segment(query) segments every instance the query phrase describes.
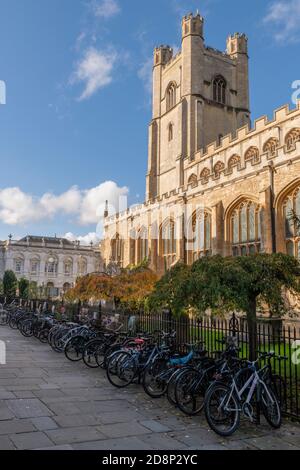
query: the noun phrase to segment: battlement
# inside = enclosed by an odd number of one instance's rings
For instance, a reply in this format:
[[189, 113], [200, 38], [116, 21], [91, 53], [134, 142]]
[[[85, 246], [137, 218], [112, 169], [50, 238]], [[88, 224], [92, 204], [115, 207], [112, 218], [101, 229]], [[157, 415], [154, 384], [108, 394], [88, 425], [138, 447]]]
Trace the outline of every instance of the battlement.
[[231, 55], [242, 54], [247, 54], [248, 52], [248, 37], [243, 33], [239, 33], [237, 32], [227, 38], [227, 54], [233, 56]]
[[238, 129], [235, 134], [229, 134], [221, 138], [220, 143], [216, 141], [212, 142], [205, 148], [200, 150], [196, 155], [196, 160], [208, 157], [227, 149], [228, 147], [236, 145], [237, 143], [246, 139], [249, 139], [255, 135], [264, 131], [288, 119], [292, 119], [300, 114], [300, 100], [298, 100], [297, 107], [291, 109], [288, 104], [276, 109], [273, 114], [274, 118], [271, 120], [265, 115], [256, 119], [252, 127], [246, 126]]
[[[196, 184], [191, 184], [187, 183], [180, 187], [156, 197], [142, 204], [133, 206], [124, 211], [106, 218], [105, 226], [131, 217], [137, 217], [141, 212], [150, 210], [157, 205], [164, 203], [175, 197], [180, 198], [188, 191], [193, 190], [196, 194], [201, 189], [202, 191], [211, 190], [217, 186], [224, 184], [224, 178], [229, 182], [234, 178], [238, 176], [237, 172], [241, 169], [239, 165], [230, 170], [224, 169], [224, 175], [214, 175], [212, 170], [207, 177], [201, 179], [201, 170], [204, 168], [211, 168], [212, 162], [223, 161], [226, 154], [232, 156], [235, 152], [234, 147], [247, 141], [247, 149], [259, 141], [258, 136], [265, 131], [267, 134], [265, 141], [272, 136], [272, 129], [279, 128], [286, 121], [291, 121], [291, 130], [294, 126], [294, 120], [298, 117], [300, 121], [300, 99], [296, 108], [291, 109], [288, 105], [282, 106], [274, 111], [274, 118], [270, 120], [265, 116], [256, 119], [252, 128], [245, 126], [237, 130], [236, 135], [229, 134], [223, 137], [220, 146], [217, 142], [213, 142], [204, 149], [201, 149], [196, 155], [194, 160], [186, 163], [186, 171], [194, 172], [193, 168], [200, 168], [199, 178]], [[251, 176], [252, 173], [258, 172], [258, 166], [262, 167], [268, 164], [269, 157], [264, 153], [263, 148], [259, 149], [260, 156], [258, 162], [245, 162], [243, 177]], [[286, 153], [285, 145], [283, 144], [277, 150], [283, 154]], [[295, 149], [299, 154], [300, 143], [297, 143]], [[290, 158], [290, 151], [288, 151], [287, 157]]]
[[183, 17], [182, 22], [182, 39], [190, 35], [195, 35], [199, 36], [203, 39], [204, 22], [204, 18], [198, 13], [194, 16], [192, 12], [190, 14]]
[[173, 50], [170, 46], [166, 45], [162, 45], [160, 46], [155, 48], [154, 51], [154, 66], [161, 65], [165, 65], [172, 59], [173, 55]]
[[210, 46], [206, 46], [205, 49], [206, 51], [211, 52], [218, 55], [222, 56], [226, 58], [231, 59], [231, 57], [226, 51], [224, 52]]

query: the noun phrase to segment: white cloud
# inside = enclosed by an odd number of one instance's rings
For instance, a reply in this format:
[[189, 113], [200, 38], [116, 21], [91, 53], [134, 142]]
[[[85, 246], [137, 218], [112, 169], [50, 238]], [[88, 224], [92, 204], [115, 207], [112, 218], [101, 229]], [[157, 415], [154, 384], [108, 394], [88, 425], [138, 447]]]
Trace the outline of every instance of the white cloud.
[[67, 233], [63, 235], [63, 237], [64, 238], [71, 241], [81, 241], [79, 242], [83, 245], [88, 245], [92, 242], [94, 245], [98, 245], [100, 241], [101, 237], [95, 232], [91, 232], [86, 235], [82, 236], [77, 236], [70, 232]]
[[102, 1], [94, 3], [93, 8], [96, 17], [103, 18], [107, 19], [112, 17], [120, 13], [121, 9], [117, 1], [115, 0], [102, 0]]
[[32, 196], [24, 193], [17, 187], [13, 187], [0, 190], [0, 220], [6, 224], [11, 225], [21, 224], [26, 222], [28, 220], [34, 221], [39, 219], [40, 215], [40, 210], [38, 210]]
[[82, 192], [82, 197], [79, 216], [79, 222], [83, 225], [87, 225], [98, 221], [103, 214], [105, 207], [105, 201], [108, 200], [110, 205], [109, 212], [112, 213], [119, 210], [120, 203], [123, 204], [123, 200], [128, 194], [128, 187], [119, 188], [113, 181], [107, 181], [94, 188], [89, 189]]
[[0, 222], [9, 225], [23, 225], [52, 218], [57, 215], [62, 214], [73, 215], [77, 224], [83, 225], [97, 224], [103, 215], [105, 207], [105, 200], [109, 201], [109, 208], [111, 214], [119, 210], [120, 204], [123, 205], [128, 193], [128, 187], [119, 187], [115, 182], [107, 181], [96, 187], [84, 190], [82, 190], [75, 186], [63, 193], [58, 195], [48, 192], [39, 197], [34, 196], [26, 193], [17, 187], [7, 188], [0, 191]]
[[58, 196], [57, 196], [52, 193], [45, 193], [40, 199], [39, 204], [49, 215], [53, 215], [58, 212], [63, 212], [67, 214], [73, 214], [77, 211], [80, 206], [81, 198], [81, 194], [79, 189], [75, 186], [64, 193]]
[[75, 70], [72, 75], [70, 80], [71, 84], [78, 83], [84, 83], [84, 89], [79, 99], [81, 101], [89, 98], [93, 95], [100, 89], [110, 84], [113, 79], [113, 72], [118, 56], [114, 50], [102, 51], [92, 47], [85, 50], [81, 59], [77, 64]]
[[263, 20], [263, 23], [270, 26], [272, 29], [272, 33], [276, 41], [281, 42], [285, 41], [288, 42], [294, 42], [300, 40], [300, 0], [277, 0], [272, 3], [269, 7], [266, 15]]
[[138, 76], [142, 81], [147, 92], [147, 93], [152, 94], [153, 74], [153, 57], [149, 57], [143, 64], [142, 63], [138, 71]]

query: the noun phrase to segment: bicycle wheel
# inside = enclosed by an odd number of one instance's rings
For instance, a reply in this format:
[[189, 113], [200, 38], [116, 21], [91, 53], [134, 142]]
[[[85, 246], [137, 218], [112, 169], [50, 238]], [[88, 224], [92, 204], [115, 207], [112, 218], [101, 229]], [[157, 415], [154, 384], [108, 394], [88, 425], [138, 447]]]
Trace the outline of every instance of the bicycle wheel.
[[233, 434], [239, 426], [240, 420], [240, 416], [239, 405], [235, 395], [231, 393], [231, 388], [225, 384], [217, 383], [212, 386], [207, 390], [204, 407], [207, 421], [211, 429], [220, 436], [229, 436]]
[[176, 382], [178, 378], [186, 369], [175, 369], [173, 372], [173, 373], [168, 382], [167, 391], [167, 396], [168, 400], [172, 405], [177, 406], [177, 404], [175, 394]]
[[266, 420], [272, 427], [276, 429], [280, 428], [282, 421], [280, 406], [277, 398], [275, 394], [271, 388], [264, 384], [261, 386], [260, 397], [261, 408], [263, 413]]
[[0, 326], [6, 325], [8, 322], [9, 317], [8, 313], [4, 310], [2, 311], [0, 311]]
[[83, 350], [83, 354], [82, 355], [83, 361], [87, 367], [92, 368], [96, 368], [100, 367], [97, 361], [97, 357], [96, 357], [98, 350], [99, 349], [100, 349], [103, 344], [103, 340], [90, 340], [85, 346]]
[[70, 339], [67, 343], [64, 350], [65, 355], [70, 361], [75, 362], [79, 362], [82, 358], [82, 357], [84, 346], [86, 342], [84, 338], [80, 336], [78, 336]]
[[109, 382], [113, 385], [118, 388], [124, 388], [131, 384], [137, 374], [138, 368], [136, 358], [131, 354], [127, 352], [121, 351], [117, 351], [108, 358], [106, 371]]
[[19, 324], [19, 329], [22, 335], [26, 337], [30, 337], [33, 336], [33, 325], [31, 320], [25, 320]]
[[108, 361], [111, 355], [116, 352], [121, 350], [122, 348], [122, 343], [117, 343], [119, 344], [114, 344], [110, 346], [105, 344], [105, 347], [99, 349], [96, 354], [96, 360], [99, 365], [102, 369], [106, 369], [107, 367]]
[[150, 397], [155, 398], [159, 398], [165, 394], [168, 385], [168, 381], [170, 377], [173, 372], [173, 368], [168, 370], [168, 364], [166, 359], [156, 359], [152, 364], [148, 365], [145, 370], [143, 376], [143, 386], [144, 390]]
[[285, 380], [279, 375], [272, 375], [271, 387], [273, 391], [274, 392], [280, 406], [281, 411], [282, 410], [286, 407], [287, 399], [287, 385]]
[[176, 381], [175, 388], [175, 400], [180, 410], [187, 415], [193, 416], [201, 412], [204, 406], [204, 401], [205, 389], [204, 385], [205, 377], [205, 373], [196, 369], [190, 369], [179, 375]]
[[48, 341], [49, 330], [45, 328], [40, 331], [38, 335], [38, 339], [43, 343], [47, 343]]
[[9, 322], [9, 326], [13, 329], [17, 329], [18, 327], [17, 323], [16, 318], [12, 316], [11, 318], [10, 316]]

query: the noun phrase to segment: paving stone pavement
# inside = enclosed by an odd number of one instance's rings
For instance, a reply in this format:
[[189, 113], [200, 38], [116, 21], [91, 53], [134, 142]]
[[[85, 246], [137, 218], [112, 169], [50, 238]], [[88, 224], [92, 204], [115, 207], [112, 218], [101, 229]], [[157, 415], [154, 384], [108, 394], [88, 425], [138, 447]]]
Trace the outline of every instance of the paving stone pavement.
[[258, 426], [243, 422], [238, 432], [230, 438], [220, 438], [209, 429], [203, 416], [188, 418], [177, 411], [164, 399], [154, 400], [149, 398], [138, 385], [134, 385], [124, 390], [115, 389], [108, 382], [104, 371], [89, 369], [82, 363], [71, 363], [62, 354], [58, 354], [34, 338], [24, 338], [19, 332], [6, 327], [0, 327], [0, 340], [6, 341], [7, 351], [7, 362], [5, 366], [0, 365], [0, 450], [21, 449], [84, 450], [180, 450], [269, 449], [300, 450], [300, 425], [285, 421], [281, 429], [274, 431], [265, 422]]

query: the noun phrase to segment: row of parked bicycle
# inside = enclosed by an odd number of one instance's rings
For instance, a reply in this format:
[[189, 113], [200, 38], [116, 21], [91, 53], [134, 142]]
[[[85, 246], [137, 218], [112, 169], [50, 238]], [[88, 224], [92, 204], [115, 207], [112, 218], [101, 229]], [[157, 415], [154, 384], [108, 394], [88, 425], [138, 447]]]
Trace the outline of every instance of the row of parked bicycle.
[[91, 321], [76, 323], [55, 319], [53, 314], [39, 314], [27, 311], [11, 303], [0, 308], [0, 325], [8, 325], [14, 329], [18, 329], [26, 337], [34, 336], [44, 343], [48, 343], [54, 351], [64, 354], [72, 362], [82, 361], [90, 368], [100, 368], [105, 369], [109, 382], [115, 387], [124, 388], [133, 383], [140, 383], [147, 394], [153, 398], [165, 397], [186, 415], [193, 416], [204, 410], [208, 425], [220, 436], [229, 436], [239, 428], [241, 414], [252, 422], [258, 422], [261, 411], [269, 424], [274, 428], [279, 428], [282, 420], [281, 406], [284, 402], [286, 386], [282, 378], [273, 371], [272, 364], [275, 360], [284, 361], [286, 357], [277, 355], [273, 352], [259, 352], [257, 361], [251, 361], [239, 358], [239, 351], [234, 337], [229, 337], [217, 341], [220, 345], [222, 351], [215, 351], [209, 355], [203, 342], [199, 341], [195, 344], [185, 344], [186, 354], [179, 354], [175, 349], [176, 332], [159, 331], [134, 333], [121, 330], [122, 324], [114, 331], [101, 327], [96, 327]]

